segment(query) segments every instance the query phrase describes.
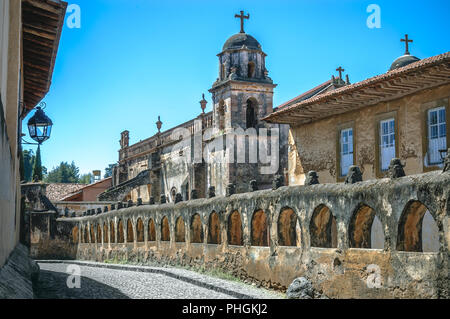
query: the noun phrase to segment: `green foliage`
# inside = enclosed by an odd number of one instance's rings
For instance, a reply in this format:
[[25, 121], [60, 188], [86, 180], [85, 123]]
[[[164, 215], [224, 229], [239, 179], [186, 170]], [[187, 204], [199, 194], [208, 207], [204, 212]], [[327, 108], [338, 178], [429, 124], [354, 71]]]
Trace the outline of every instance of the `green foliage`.
[[94, 178], [94, 176], [90, 173], [82, 175], [81, 176], [79, 180], [79, 183], [84, 184], [88, 184], [92, 183], [92, 182]]
[[108, 177], [112, 176], [113, 168], [118, 165], [116, 164], [109, 164], [108, 167], [105, 168], [105, 171], [104, 178], [108, 178]]
[[38, 147], [34, 163], [32, 174], [32, 180], [35, 182], [42, 181], [43, 179], [43, 173], [41, 159], [40, 146], [38, 146]]
[[23, 150], [22, 153], [22, 157], [23, 173], [22, 180], [26, 182], [30, 182], [32, 178], [32, 174], [35, 158], [35, 157], [34, 153], [32, 149], [28, 150]]
[[45, 178], [45, 182], [50, 183], [80, 183], [79, 169], [72, 160], [71, 165], [66, 162], [61, 162], [59, 166], [50, 171]]

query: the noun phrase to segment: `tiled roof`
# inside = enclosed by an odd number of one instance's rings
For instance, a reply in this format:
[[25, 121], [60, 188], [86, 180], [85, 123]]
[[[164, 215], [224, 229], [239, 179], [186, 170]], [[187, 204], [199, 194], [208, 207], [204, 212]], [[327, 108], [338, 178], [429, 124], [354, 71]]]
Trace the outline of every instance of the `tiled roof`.
[[330, 80], [329, 80], [307, 91], [282, 104], [277, 107], [277, 110], [280, 110], [295, 103], [297, 103], [307, 99], [318, 94], [330, 86], [332, 81]]
[[46, 192], [47, 197], [53, 202], [55, 201], [59, 201], [61, 200], [69, 194], [77, 191], [86, 186], [86, 184], [63, 183], [62, 183], [51, 183], [47, 185]]
[[[438, 55], [415, 62], [408, 65], [368, 79], [333, 90], [307, 99], [280, 109], [263, 119], [272, 123], [288, 123], [291, 121], [287, 117], [295, 114], [304, 116], [305, 120], [300, 120], [300, 122], [305, 122], [314, 120], [318, 118], [316, 113], [308, 119], [307, 117], [315, 112], [322, 114], [322, 117], [327, 116], [332, 114], [324, 111], [324, 109], [315, 109], [308, 106], [331, 104], [339, 103], [343, 106], [347, 100], [350, 101], [354, 98], [353, 93], [357, 93], [363, 90], [382, 85], [400, 78], [414, 77], [425, 77], [426, 75], [421, 73], [423, 70], [441, 65], [447, 68], [450, 61], [450, 51], [442, 54]], [[450, 82], [450, 77], [443, 77], [438, 84], [446, 83]], [[332, 112], [339, 112], [339, 106], [332, 105]], [[303, 110], [310, 115], [303, 115]], [[403, 85], [402, 84], [394, 84], [398, 87]]]

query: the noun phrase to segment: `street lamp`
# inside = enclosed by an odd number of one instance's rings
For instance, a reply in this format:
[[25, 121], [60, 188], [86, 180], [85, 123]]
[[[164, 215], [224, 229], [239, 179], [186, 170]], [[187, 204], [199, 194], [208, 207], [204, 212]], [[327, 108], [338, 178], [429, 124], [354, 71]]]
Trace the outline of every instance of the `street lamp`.
[[27, 123], [30, 137], [38, 143], [38, 145], [42, 144], [45, 141], [50, 138], [51, 130], [53, 123], [49, 117], [44, 114], [43, 108], [45, 108], [46, 103], [41, 102], [37, 108], [35, 114], [31, 117]]

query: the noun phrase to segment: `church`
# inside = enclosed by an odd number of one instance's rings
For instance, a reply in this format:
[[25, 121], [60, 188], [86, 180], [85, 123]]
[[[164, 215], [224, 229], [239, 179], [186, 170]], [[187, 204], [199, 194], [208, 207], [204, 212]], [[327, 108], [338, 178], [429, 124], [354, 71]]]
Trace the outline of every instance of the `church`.
[[[344, 80], [342, 67], [337, 68], [339, 75], [276, 107], [272, 106], [275, 86], [265, 66], [266, 55], [257, 39], [244, 32], [244, 20], [250, 17], [242, 12], [234, 17], [241, 19], [241, 31], [227, 39], [219, 55], [219, 75], [210, 90], [214, 110], [204, 113], [207, 102], [204, 97], [200, 102], [201, 112], [198, 117], [171, 129], [161, 132], [162, 121], [157, 120], [158, 134], [129, 146], [129, 130], [121, 133], [118, 167], [114, 170], [112, 188], [99, 196], [100, 200], [133, 200], [175, 202], [178, 193], [178, 200], [221, 196], [284, 185], [304, 185], [308, 171], [318, 175], [321, 183], [344, 182], [352, 166], [357, 166], [363, 180], [386, 177], [392, 160], [396, 159], [408, 175], [442, 169], [449, 139], [446, 129], [449, 118], [449, 52], [422, 60], [410, 54], [409, 46], [412, 41], [407, 34], [401, 41], [405, 43], [405, 53], [393, 62], [386, 73], [352, 84], [347, 74]], [[257, 152], [259, 156], [266, 152], [276, 156], [276, 169], [264, 174], [264, 167], [273, 163], [251, 160]], [[262, 132], [276, 128], [276, 134], [268, 138]], [[191, 139], [178, 147], [173, 147], [186, 135]], [[224, 161], [231, 148], [233, 159]], [[207, 156], [198, 160], [200, 154], [207, 152]], [[177, 135], [181, 127], [186, 134]], [[263, 145], [272, 150], [260, 150]], [[245, 156], [245, 161], [235, 159]], [[226, 143], [234, 140], [231, 146]]]
[[[143, 202], [175, 202], [178, 193], [178, 200], [185, 200], [215, 196], [222, 196], [246, 192], [251, 190], [272, 188], [273, 181], [277, 178], [279, 186], [284, 184], [287, 162], [287, 137], [289, 126], [282, 124], [269, 124], [261, 119], [274, 112], [273, 94], [276, 87], [269, 75], [265, 63], [266, 55], [257, 39], [244, 32], [244, 20], [250, 17], [242, 12], [234, 17], [241, 20], [241, 31], [226, 40], [219, 55], [219, 76], [210, 89], [213, 106], [213, 111], [205, 113], [207, 102], [204, 96], [200, 102], [201, 111], [197, 117], [168, 130], [161, 131], [162, 121], [158, 118], [157, 124], [158, 134], [129, 146], [130, 131], [126, 130], [121, 133], [119, 156], [118, 164], [113, 172], [113, 187], [98, 197], [102, 200], [131, 200], [135, 203], [139, 197]], [[265, 152], [268, 156], [260, 156]]]

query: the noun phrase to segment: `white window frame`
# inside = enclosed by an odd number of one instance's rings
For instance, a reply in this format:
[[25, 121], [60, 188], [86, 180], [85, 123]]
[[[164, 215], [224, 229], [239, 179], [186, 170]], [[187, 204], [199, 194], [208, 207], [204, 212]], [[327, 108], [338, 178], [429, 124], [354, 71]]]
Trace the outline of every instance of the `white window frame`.
[[[380, 171], [386, 171], [389, 167], [390, 162], [392, 158], [396, 157], [396, 143], [395, 138], [396, 132], [395, 117], [379, 121], [379, 139], [380, 137], [379, 143], [380, 155], [379, 153], [380, 159]], [[384, 125], [387, 124], [387, 131], [384, 130]], [[393, 122], [393, 128], [389, 125]], [[386, 158], [383, 156], [387, 156]]]
[[347, 175], [349, 167], [354, 164], [354, 157], [353, 140], [354, 136], [352, 127], [340, 130], [340, 173], [341, 177]]
[[[428, 138], [427, 161], [428, 165], [439, 165], [443, 162], [439, 152], [440, 149], [447, 149], [447, 135], [446, 110], [445, 106], [441, 106], [427, 110], [427, 122]], [[436, 115], [436, 123], [431, 124], [431, 117], [434, 112]]]

